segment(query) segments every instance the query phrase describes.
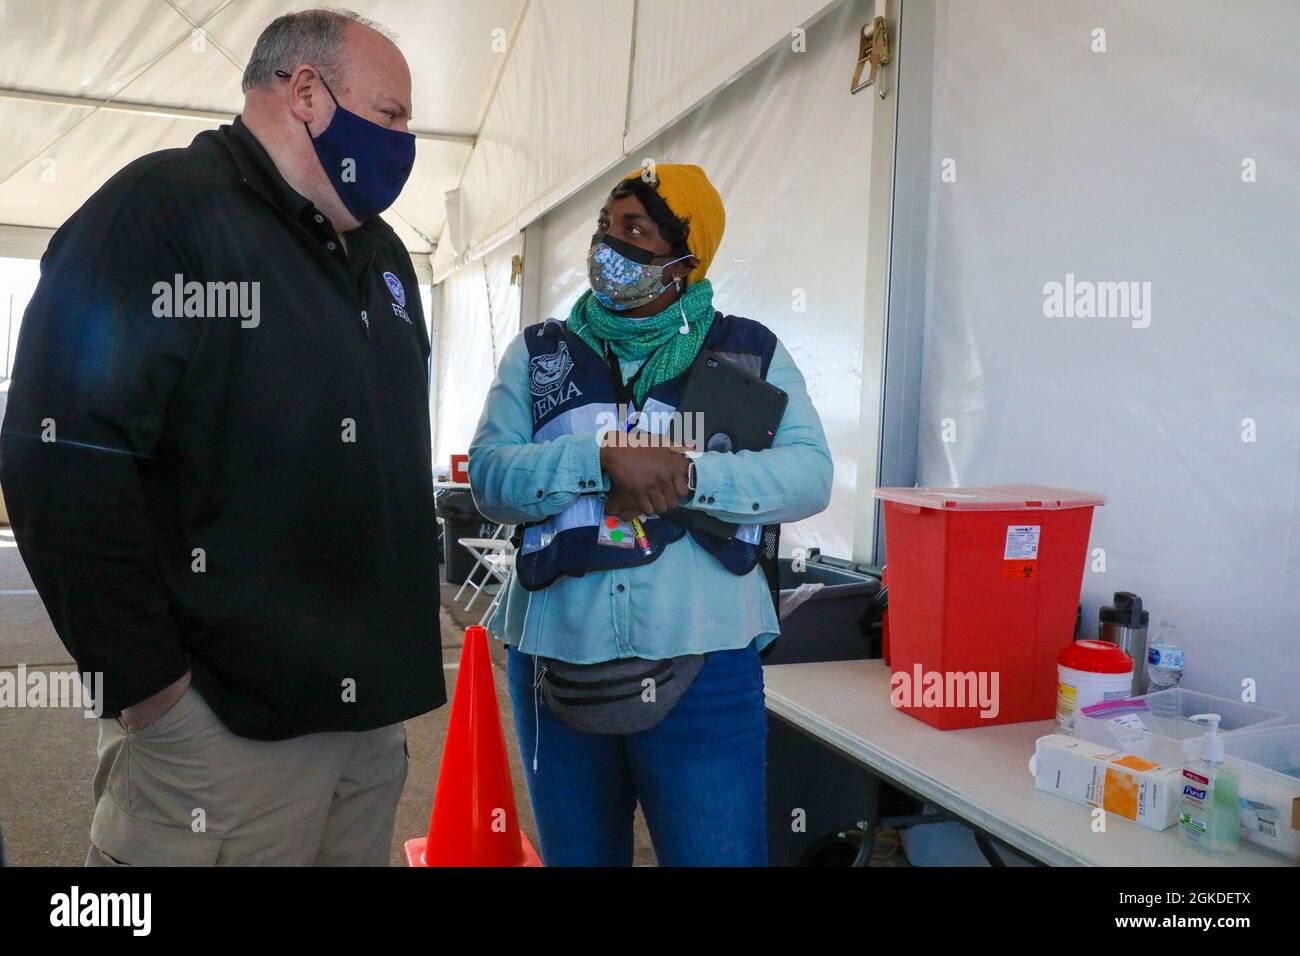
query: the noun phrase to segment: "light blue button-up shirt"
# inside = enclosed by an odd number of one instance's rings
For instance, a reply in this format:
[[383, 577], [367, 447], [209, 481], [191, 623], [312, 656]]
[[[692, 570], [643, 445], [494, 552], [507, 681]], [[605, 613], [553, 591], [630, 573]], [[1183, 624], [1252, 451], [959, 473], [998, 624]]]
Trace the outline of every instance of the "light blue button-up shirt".
[[[648, 565], [562, 577], [540, 591], [527, 592], [514, 577], [489, 624], [489, 633], [524, 652], [581, 664], [633, 656], [654, 659], [743, 647], [756, 638], [760, 649], [778, 636], [779, 624], [761, 567], [743, 576], [733, 575], [687, 533]], [[486, 518], [510, 524], [540, 521], [569, 507], [581, 494], [610, 485], [600, 466], [599, 433], [565, 435], [547, 442], [534, 442], [525, 333], [518, 335], [504, 352], [469, 451], [469, 474], [475, 502]], [[766, 379], [789, 394], [788, 406], [770, 449], [758, 452], [703, 452], [696, 460], [696, 494], [688, 505], [732, 523], [781, 523], [802, 520], [826, 508], [834, 469], [821, 422], [807, 394], [804, 379], [785, 348], [778, 342]], [[622, 362], [625, 381], [641, 363]]]

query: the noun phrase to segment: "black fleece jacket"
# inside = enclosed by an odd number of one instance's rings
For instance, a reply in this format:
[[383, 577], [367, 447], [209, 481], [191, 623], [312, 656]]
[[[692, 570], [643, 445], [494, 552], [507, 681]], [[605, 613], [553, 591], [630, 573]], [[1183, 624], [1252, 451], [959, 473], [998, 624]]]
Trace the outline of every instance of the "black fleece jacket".
[[42, 261], [40, 283], [24, 316], [0, 445], [0, 477], [19, 548], [59, 635], [83, 672], [102, 672], [106, 717], [157, 692], [192, 668], [196, 688], [232, 732], [252, 738], [279, 739], [318, 731], [371, 729], [423, 713], [446, 702], [440, 644], [428, 395], [429, 341], [410, 258], [393, 230], [377, 217], [347, 235], [347, 251], [325, 218], [282, 179], [262, 146], [238, 119], [233, 125], [201, 133], [189, 147], [143, 156], [115, 175], [57, 231]]

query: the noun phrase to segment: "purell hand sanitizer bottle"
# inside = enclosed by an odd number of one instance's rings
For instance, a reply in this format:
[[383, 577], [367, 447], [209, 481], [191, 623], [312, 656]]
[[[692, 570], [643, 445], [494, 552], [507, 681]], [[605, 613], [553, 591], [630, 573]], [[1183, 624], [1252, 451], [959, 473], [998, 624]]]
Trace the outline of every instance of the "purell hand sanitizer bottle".
[[1181, 836], [1199, 849], [1212, 853], [1233, 852], [1238, 848], [1240, 837], [1240, 790], [1238, 776], [1223, 766], [1224, 751], [1223, 738], [1219, 731], [1220, 716], [1216, 714], [1200, 714], [1188, 719], [1207, 725], [1207, 729], [1202, 738], [1188, 744], [1199, 744], [1200, 758], [1187, 765], [1182, 772], [1182, 808], [1179, 819], [1179, 831]]

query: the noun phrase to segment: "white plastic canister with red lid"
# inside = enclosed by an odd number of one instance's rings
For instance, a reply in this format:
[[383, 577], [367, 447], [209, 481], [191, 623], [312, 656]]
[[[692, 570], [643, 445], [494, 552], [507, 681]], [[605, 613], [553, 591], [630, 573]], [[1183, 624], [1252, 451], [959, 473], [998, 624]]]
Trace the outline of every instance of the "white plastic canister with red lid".
[[1056, 718], [1059, 733], [1073, 735], [1075, 713], [1081, 708], [1105, 701], [1128, 698], [1131, 691], [1134, 662], [1118, 645], [1108, 641], [1092, 640], [1074, 641], [1058, 654], [1058, 684]]

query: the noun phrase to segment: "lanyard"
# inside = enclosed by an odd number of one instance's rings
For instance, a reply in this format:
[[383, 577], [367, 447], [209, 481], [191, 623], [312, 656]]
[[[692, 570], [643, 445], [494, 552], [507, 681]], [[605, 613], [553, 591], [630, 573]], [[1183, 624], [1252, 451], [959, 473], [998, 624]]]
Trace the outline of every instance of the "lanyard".
[[614, 378], [617, 404], [623, 405], [629, 408], [635, 408], [635, 397], [634, 387], [650, 360], [656, 352], [646, 358], [633, 376], [625, 382], [623, 378], [621, 364], [607, 341], [605, 347], [606, 359]]
[[[668, 339], [647, 356], [635, 373], [625, 382], [623, 381], [621, 365], [608, 342], [604, 342], [605, 356], [614, 378], [617, 403], [638, 411], [635, 401], [634, 386], [651, 362], [673, 339]], [[630, 430], [631, 422], [629, 417], [627, 430]]]

